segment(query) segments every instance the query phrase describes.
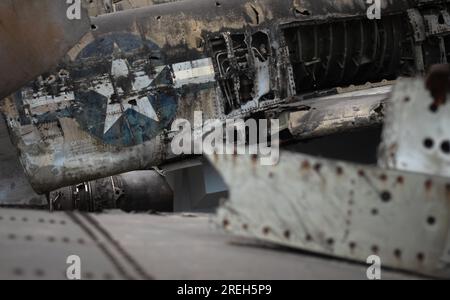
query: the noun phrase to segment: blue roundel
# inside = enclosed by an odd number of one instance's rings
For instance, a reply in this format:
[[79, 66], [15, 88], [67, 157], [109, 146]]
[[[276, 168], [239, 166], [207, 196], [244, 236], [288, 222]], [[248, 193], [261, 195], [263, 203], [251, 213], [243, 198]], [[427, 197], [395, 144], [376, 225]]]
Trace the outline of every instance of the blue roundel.
[[[148, 79], [152, 82], [142, 90], [132, 90], [134, 97], [139, 96], [139, 104], [152, 113], [142, 113], [143, 110], [135, 109], [136, 101], [130, 99], [120, 86], [121, 82], [132, 82], [127, 85], [134, 89], [134, 82], [138, 72], [142, 74], [142, 69], [136, 70], [132, 61], [127, 61], [120, 66], [128, 66], [128, 70], [119, 70], [123, 77], [115, 79], [112, 69], [113, 62], [117, 57], [115, 52], [120, 51], [120, 58], [123, 62], [125, 57], [132, 53], [137, 56], [129, 59], [139, 59], [144, 62], [151, 56], [159, 56], [160, 49], [152, 42], [129, 33], [114, 33], [99, 37], [82, 50], [77, 59], [78, 64], [83, 66], [85, 61], [89, 59], [89, 66], [83, 69], [72, 70], [71, 74], [77, 81], [81, 78], [87, 78], [95, 83], [97, 77], [104, 90], [110, 89], [109, 93], [101, 92], [101, 88], [91, 87], [87, 89], [75, 88], [76, 105], [72, 110], [74, 116], [82, 128], [106, 144], [120, 146], [134, 146], [156, 138], [164, 129], [169, 128], [175, 117], [177, 110], [177, 97], [169, 67], [162, 66], [155, 68], [153, 65], [153, 72], [149, 72]], [[115, 115], [110, 115], [112, 105], [116, 108]], [[117, 107], [120, 107], [120, 113], [117, 113]]]
[[114, 50], [116, 44], [122, 52], [127, 53], [141, 49], [146, 49], [151, 51], [153, 55], [160, 54], [161, 50], [158, 45], [153, 42], [149, 40], [144, 40], [139, 36], [126, 32], [119, 32], [117, 33], [110, 33], [97, 38], [89, 44], [81, 51], [77, 57], [77, 60], [83, 59], [87, 59], [96, 58], [100, 59], [113, 55]]

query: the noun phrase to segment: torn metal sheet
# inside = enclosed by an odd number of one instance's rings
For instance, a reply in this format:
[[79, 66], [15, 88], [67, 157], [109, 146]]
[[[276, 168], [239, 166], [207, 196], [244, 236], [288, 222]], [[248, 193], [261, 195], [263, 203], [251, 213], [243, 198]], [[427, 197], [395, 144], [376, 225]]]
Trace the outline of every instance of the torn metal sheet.
[[[393, 91], [390, 103], [387, 107], [386, 119], [382, 137], [383, 141], [379, 153], [379, 165], [383, 167], [388, 168], [450, 177], [450, 101], [441, 102], [437, 98], [433, 99], [430, 92], [426, 87], [423, 79], [404, 79], [398, 82]], [[444, 85], [444, 98], [447, 92]], [[447, 76], [445, 80], [449, 81]]]
[[38, 1], [20, 0], [0, 1], [0, 38], [1, 42], [0, 53], [0, 100], [24, 85], [37, 76], [54, 68], [65, 54], [90, 30], [89, 18], [85, 10], [81, 10], [80, 19], [70, 20], [67, 16], [69, 5], [64, 1], [42, 0]]
[[[336, 128], [344, 130], [377, 124], [380, 120], [379, 107], [364, 97], [354, 98], [335, 102], [329, 108], [318, 104], [317, 111], [303, 117], [303, 103], [296, 108], [281, 106], [302, 99], [311, 92], [335, 90], [339, 87], [392, 80], [401, 75], [408, 76], [422, 70], [410, 55], [417, 54], [426, 62], [440, 60], [449, 53], [444, 47], [435, 52], [417, 52], [412, 38], [415, 30], [405, 21], [407, 8], [418, 9], [418, 18], [448, 10], [448, 1], [429, 1], [422, 5], [405, 0], [386, 3], [382, 10], [387, 16], [377, 21], [367, 20], [367, 5], [355, 0], [339, 2], [319, 1], [297, 1], [294, 9], [292, 0], [229, 1], [187, 0], [109, 14], [92, 19], [92, 28], [51, 73], [43, 75], [6, 100], [2, 108], [7, 118], [13, 142], [20, 152], [22, 163], [33, 187], [40, 193], [66, 186], [135, 170], [147, 169], [180, 157], [173, 154], [169, 146], [173, 135], [171, 126], [176, 119], [185, 119], [193, 124], [195, 112], [201, 110], [204, 119], [258, 118], [274, 111], [292, 113], [291, 130], [303, 137], [329, 133]], [[424, 42], [437, 37], [433, 34], [425, 38]], [[350, 39], [357, 34], [359, 44]], [[438, 38], [447, 39], [447, 35], [440, 33]], [[296, 10], [310, 13], [299, 14]]]
[[392, 87], [390, 84], [382, 87], [370, 88], [328, 96], [320, 97], [279, 106], [278, 111], [284, 111], [280, 114], [277, 114], [276, 110], [272, 112], [282, 123], [281, 130], [288, 129], [291, 135], [297, 139], [303, 139], [329, 135], [336, 133], [380, 125], [383, 123], [385, 106], [389, 98]]
[[371, 255], [379, 255], [383, 266], [437, 277], [450, 278], [450, 265], [445, 262], [444, 250], [448, 248], [447, 236], [450, 224], [450, 180], [445, 178], [389, 170], [317, 158], [283, 151], [278, 165], [271, 167], [261, 166], [255, 156], [214, 156], [208, 157], [222, 176], [230, 189], [230, 198], [218, 211], [217, 222], [226, 231], [235, 235], [257, 239], [317, 253], [364, 262]]

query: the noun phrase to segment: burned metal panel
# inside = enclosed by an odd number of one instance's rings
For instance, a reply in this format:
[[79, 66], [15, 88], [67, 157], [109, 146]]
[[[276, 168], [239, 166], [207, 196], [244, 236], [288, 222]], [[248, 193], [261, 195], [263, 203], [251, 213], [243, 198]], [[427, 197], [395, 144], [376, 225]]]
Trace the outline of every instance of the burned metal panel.
[[[433, 98], [422, 79], [404, 79], [395, 86], [390, 102], [387, 107], [385, 124], [383, 132], [383, 141], [379, 153], [379, 165], [388, 168], [422, 173], [450, 177], [450, 103], [441, 101], [439, 97]], [[445, 100], [447, 93], [446, 85], [444, 85], [443, 95]], [[443, 79], [448, 82], [448, 73]]]
[[78, 42], [85, 33], [89, 31], [89, 18], [83, 9], [80, 20], [70, 20], [67, 15], [68, 6], [65, 1], [54, 1], [50, 0], [40, 1], [14, 0], [14, 1], [0, 1], [0, 38], [2, 44], [0, 48], [0, 90], [0, 99], [5, 97], [39, 75], [52, 69], [67, 52], [71, 48]]
[[271, 167], [261, 166], [256, 158], [251, 156], [229, 156], [213, 155], [208, 157], [222, 176], [230, 189], [230, 198], [218, 211], [217, 224], [227, 232], [232, 234], [317, 253], [363, 262], [371, 255], [379, 255], [383, 266], [431, 276], [450, 278], [450, 266], [442, 260], [449, 230], [450, 210], [450, 180], [446, 178], [395, 171], [317, 158], [283, 151], [278, 165]]

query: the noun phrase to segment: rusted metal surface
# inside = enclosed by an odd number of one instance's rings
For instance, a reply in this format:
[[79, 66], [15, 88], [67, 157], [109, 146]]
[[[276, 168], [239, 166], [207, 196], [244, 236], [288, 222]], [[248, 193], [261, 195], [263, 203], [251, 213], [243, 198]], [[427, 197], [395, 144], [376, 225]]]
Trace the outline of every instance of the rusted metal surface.
[[[447, 9], [447, 1], [433, 1], [418, 5], [409, 1], [388, 2], [383, 8], [384, 18], [374, 21], [367, 20], [367, 7], [360, 1], [345, 1], [338, 3], [326, 1], [297, 1], [295, 8], [291, 0], [229, 1], [187, 0], [179, 2], [119, 12], [94, 18], [91, 32], [87, 33], [52, 73], [44, 75], [5, 101], [3, 109], [7, 117], [13, 141], [21, 153], [21, 160], [33, 186], [39, 193], [65, 186], [134, 170], [147, 169], [177, 157], [168, 149], [171, 139], [170, 126], [175, 119], [180, 118], [193, 122], [194, 111], [202, 111], [204, 119], [247, 118], [260, 115], [302, 98], [302, 95], [317, 91], [329, 91], [343, 86], [393, 79], [400, 75], [410, 75], [423, 70], [411, 53], [426, 63], [444, 59], [448, 51], [441, 47], [436, 51], [416, 52], [417, 41], [412, 40], [416, 29], [407, 22], [407, 9], [417, 9], [419, 17], [423, 19], [425, 14], [438, 14]], [[378, 107], [363, 107], [364, 126], [379, 123]], [[319, 112], [306, 121], [312, 124], [330, 122]], [[327, 129], [341, 123], [343, 130], [358, 127], [351, 122], [337, 119]], [[299, 124], [306, 120], [293, 116], [303, 136], [308, 136], [309, 125]], [[449, 37], [443, 32], [425, 35], [423, 43], [438, 36], [445, 41]], [[352, 42], [353, 31], [358, 28], [361, 43]], [[343, 111], [338, 107], [333, 113], [337, 116]], [[356, 125], [360, 115], [353, 113]], [[371, 101], [361, 96], [360, 102]], [[325, 111], [333, 109], [318, 105]], [[309, 44], [318, 46], [308, 48]]]
[[444, 252], [447, 248], [447, 234], [449, 230], [450, 210], [450, 179], [436, 176], [423, 175], [323, 159], [283, 151], [281, 155], [279, 164], [273, 167], [261, 166], [252, 156], [210, 156], [211, 161], [224, 178], [230, 189], [230, 197], [218, 211], [217, 224], [227, 232], [238, 236], [257, 239], [307, 251], [363, 262], [371, 255], [378, 255], [381, 259], [382, 266], [438, 277], [450, 278], [450, 266], [442, 261]]
[[0, 52], [0, 99], [5, 97], [39, 75], [52, 69], [60, 60], [81, 38], [89, 29], [89, 20], [87, 14], [83, 11], [81, 20], [68, 20], [67, 15], [68, 6], [65, 1], [42, 0], [38, 1], [18, 0], [6, 0], [0, 2], [0, 37], [1, 41]]
[[[449, 101], [444, 102], [448, 92], [446, 88], [446, 82], [440, 89], [439, 79], [434, 86], [429, 77], [427, 86], [432, 89], [430, 93], [422, 79], [402, 80], [396, 86], [387, 109], [386, 118], [383, 134], [383, 141], [379, 153], [379, 165], [388, 168], [442, 176], [450, 177], [450, 105]], [[444, 76], [448, 82], [448, 73], [444, 73]], [[434, 100], [431, 96], [432, 92], [437, 96]]]

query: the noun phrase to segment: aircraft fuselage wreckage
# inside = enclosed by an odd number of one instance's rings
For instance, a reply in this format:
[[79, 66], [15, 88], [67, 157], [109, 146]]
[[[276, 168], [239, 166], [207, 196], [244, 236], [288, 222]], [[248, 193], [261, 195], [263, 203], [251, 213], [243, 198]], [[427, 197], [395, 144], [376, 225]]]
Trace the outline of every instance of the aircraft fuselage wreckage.
[[[71, 240], [90, 253], [82, 264], [105, 274], [107, 278], [284, 278], [333, 276], [367, 278], [380, 276], [328, 263], [323, 256], [376, 264], [378, 257], [386, 267], [431, 277], [450, 278], [450, 153], [449, 118], [450, 0], [338, 0], [262, 0], [106, 1], [0, 0], [0, 191], [0, 206], [50, 209], [53, 213], [0, 209], [0, 248], [0, 278], [27, 275], [44, 276], [42, 265], [27, 273], [18, 267], [46, 263], [50, 277], [61, 277], [60, 266], [74, 250]], [[274, 249], [244, 248], [229, 241], [227, 236], [205, 230], [210, 217], [220, 230], [231, 234], [322, 255], [305, 268], [305, 253], [277, 253]], [[160, 216], [127, 214], [110, 209], [141, 213], [155, 210]], [[343, 151], [337, 146], [346, 136], [349, 145]], [[277, 149], [277, 153], [267, 161], [266, 149]], [[135, 6], [171, 1], [168, 3], [137, 8]], [[59, 239], [67, 246], [51, 247]], [[196, 213], [216, 211], [215, 217]], [[214, 140], [213, 151], [204, 145]], [[231, 120], [237, 127], [226, 128]], [[218, 147], [226, 140], [226, 149]]]
[[[368, 6], [364, 1], [327, 1], [275, 0], [247, 1], [235, 0], [221, 1], [195, 0], [159, 5], [91, 18], [91, 27], [57, 66], [3, 101], [2, 108], [26, 173], [35, 190], [42, 193], [73, 184], [134, 170], [148, 169], [177, 158], [169, 148], [172, 136], [171, 124], [178, 117], [193, 122], [194, 111], [202, 111], [204, 120], [257, 117], [282, 119], [281, 129], [287, 129], [295, 137], [302, 138], [376, 124], [382, 120], [382, 100], [388, 91], [389, 80], [422, 72], [431, 64], [446, 61], [449, 40], [447, 36], [449, 18], [447, 1], [382, 1], [383, 18], [372, 20], [367, 18]], [[336, 108], [331, 119], [319, 97], [352, 91], [376, 100], [359, 101], [360, 115], [350, 106], [350, 118], [342, 117], [343, 112]], [[336, 88], [373, 82], [362, 87]]]

